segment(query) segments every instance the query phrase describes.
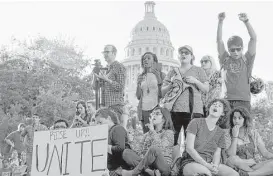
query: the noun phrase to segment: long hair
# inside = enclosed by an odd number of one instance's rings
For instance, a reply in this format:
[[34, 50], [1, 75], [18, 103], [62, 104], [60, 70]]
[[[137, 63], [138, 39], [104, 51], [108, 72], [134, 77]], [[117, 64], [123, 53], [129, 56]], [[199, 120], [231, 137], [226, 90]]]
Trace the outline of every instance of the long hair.
[[95, 114], [95, 118], [100, 115], [101, 117], [106, 119], [110, 116], [111, 119], [113, 123], [117, 125], [118, 124], [120, 124], [119, 120], [115, 112], [114, 112], [108, 108], [104, 107], [99, 109], [98, 109]]
[[207, 107], [208, 113], [209, 115], [209, 110], [213, 103], [218, 102], [222, 103], [223, 105], [223, 114], [225, 115], [221, 115], [216, 124], [217, 125], [221, 128], [224, 129], [228, 129], [230, 126], [229, 117], [230, 109], [231, 111], [230, 105], [228, 101], [223, 99], [213, 99], [212, 101], [208, 103]]
[[149, 54], [152, 55], [153, 59], [154, 62], [157, 63], [158, 63], [158, 60], [156, 54], [155, 54], [151, 52], [145, 52], [141, 57], [141, 65], [143, 69], [144, 67], [144, 66], [143, 62], [145, 58], [145, 55]]
[[238, 107], [234, 108], [231, 112], [229, 118], [230, 116], [229, 120], [230, 118], [230, 133], [232, 133], [232, 128], [235, 126], [233, 122], [234, 113], [236, 112], [240, 113], [240, 115], [244, 118], [244, 122], [243, 126], [246, 130], [247, 133], [249, 133], [252, 127], [252, 118], [249, 112], [246, 108], [242, 107]]
[[154, 111], [158, 109], [160, 110], [162, 114], [165, 121], [163, 125], [163, 129], [166, 130], [170, 130], [174, 131], [174, 128], [173, 123], [171, 117], [171, 115], [168, 109], [157, 106], [158, 107], [155, 107], [153, 111]]
[[77, 101], [76, 110], [76, 115], [79, 115], [80, 113], [78, 109], [78, 106], [81, 104], [85, 109], [85, 113], [87, 116], [87, 110], [86, 103], [83, 101], [79, 101], [78, 103]]
[[[212, 56], [208, 55], [206, 55], [202, 57], [201, 60], [202, 62], [202, 60], [206, 60], [210, 61], [211, 65], [212, 66], [208, 69], [210, 74], [210, 75], [209, 75], [207, 75], [209, 79], [210, 76], [211, 74], [215, 72], [216, 70], [217, 72], [217, 68], [215, 60]], [[206, 73], [207, 74], [207, 70]]]

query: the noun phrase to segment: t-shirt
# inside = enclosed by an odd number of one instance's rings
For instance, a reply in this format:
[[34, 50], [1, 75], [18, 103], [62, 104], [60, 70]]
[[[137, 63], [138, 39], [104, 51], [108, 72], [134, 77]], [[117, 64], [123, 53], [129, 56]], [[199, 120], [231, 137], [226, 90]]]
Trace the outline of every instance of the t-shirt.
[[[215, 152], [218, 147], [224, 149], [226, 148], [225, 137], [224, 139], [225, 134], [224, 130], [217, 126], [211, 132], [208, 128], [205, 118], [197, 118], [199, 119], [195, 119], [191, 120], [188, 126], [186, 131], [195, 135], [196, 135], [195, 140], [194, 147], [203, 159], [207, 161], [207, 162], [211, 162], [213, 158], [213, 156]], [[215, 129], [216, 131], [210, 141], [207, 142], [207, 138], [208, 139], [210, 135]], [[203, 148], [198, 150], [198, 147], [205, 142], [206, 144]]]
[[226, 51], [224, 54], [219, 57], [221, 68], [223, 65], [222, 78], [223, 76], [223, 81], [222, 86], [224, 93], [224, 97], [229, 100], [235, 100], [250, 101], [251, 96], [250, 95], [250, 85], [249, 78], [252, 72], [253, 65], [255, 57], [255, 54], [251, 56], [248, 51], [244, 56], [243, 54], [243, 58], [237, 59], [232, 59]]
[[5, 138], [11, 140], [14, 144], [14, 149], [17, 150], [18, 153], [20, 153], [25, 150], [25, 147], [23, 143], [23, 137], [21, 136], [21, 132], [19, 131], [14, 131], [12, 132]]
[[124, 127], [120, 125], [115, 125], [109, 129], [108, 145], [112, 145], [111, 151], [112, 149], [112, 154], [109, 154], [108, 152], [108, 163], [107, 167], [109, 170], [113, 170], [117, 168], [123, 164], [122, 154], [125, 148], [129, 145], [128, 142], [128, 138], [127, 133]]
[[158, 82], [156, 76], [152, 73], [146, 73], [148, 74], [144, 75], [144, 78], [141, 84], [141, 88], [143, 93], [142, 102], [142, 110], [146, 111], [154, 109], [155, 105], [156, 107], [158, 103]]
[[9, 166], [9, 168], [4, 168], [0, 169], [0, 176], [12, 176], [12, 170]]
[[[172, 111], [175, 112], [190, 112], [189, 101], [189, 91], [187, 88], [185, 91], [181, 93], [181, 94], [178, 98], [174, 104]], [[207, 82], [208, 80], [208, 79], [204, 70], [200, 67], [195, 66], [193, 65], [187, 72], [182, 75], [182, 77], [191, 76], [195, 77], [198, 80], [203, 83]], [[194, 101], [193, 108], [193, 113], [198, 113], [203, 114], [203, 102], [201, 96], [201, 92], [197, 87], [192, 85], [191, 87], [193, 88], [193, 97]], [[168, 79], [168, 75], [167, 75], [165, 79]]]

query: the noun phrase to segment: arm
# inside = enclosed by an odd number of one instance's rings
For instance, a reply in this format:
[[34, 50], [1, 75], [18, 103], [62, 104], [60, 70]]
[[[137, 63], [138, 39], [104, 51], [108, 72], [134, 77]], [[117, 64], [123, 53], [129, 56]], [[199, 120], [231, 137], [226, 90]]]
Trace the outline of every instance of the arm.
[[206, 82], [203, 83], [198, 80], [197, 80], [195, 84], [196, 84], [196, 85], [203, 93], [207, 93], [209, 90], [209, 84], [210, 83]]
[[223, 22], [225, 18], [225, 13], [223, 12], [219, 14], [218, 17], [218, 21], [217, 36], [217, 48], [218, 54], [220, 57], [226, 52], [223, 40], [222, 39], [222, 30]]
[[107, 80], [110, 84], [112, 88], [118, 91], [120, 91], [124, 89], [125, 85], [126, 74], [126, 70], [124, 66], [123, 65], [119, 65], [114, 67], [115, 71], [114, 71], [116, 75], [116, 81], [114, 81], [109, 79]]
[[140, 100], [142, 93], [141, 87], [141, 83], [143, 79], [143, 74], [140, 74], [137, 79], [137, 83], [136, 96], [138, 100]]
[[189, 132], [187, 132], [186, 143], [186, 150], [189, 155], [198, 163], [202, 164], [203, 166], [208, 167], [210, 164], [205, 161], [199, 154], [195, 149], [194, 146], [195, 139], [196, 135]]
[[221, 157], [221, 148], [218, 147], [215, 152], [213, 158], [213, 164], [217, 166], [219, 166]]
[[227, 154], [230, 156], [235, 156], [237, 151], [238, 136], [239, 134], [239, 127], [240, 126], [236, 125], [232, 128], [231, 144], [229, 148], [227, 150]]
[[273, 159], [273, 153], [269, 152], [266, 148], [264, 143], [260, 135], [258, 133], [257, 137], [258, 149], [262, 155], [264, 157], [268, 159]]
[[250, 40], [248, 44], [248, 50], [247, 52], [251, 55], [249, 56], [254, 56], [252, 55], [256, 54], [256, 47], [257, 37], [255, 32], [251, 24], [250, 23], [248, 18], [246, 14], [245, 13], [241, 13], [240, 15], [239, 13], [239, 19], [244, 22], [245, 25], [249, 34], [250, 38]]
[[123, 152], [124, 148], [125, 150], [125, 146], [126, 130], [121, 126], [116, 126], [118, 127], [113, 127], [115, 128], [112, 132], [113, 137], [112, 140], [113, 138], [111, 149], [112, 153], [118, 153]]
[[14, 134], [13, 136], [14, 133], [10, 133], [5, 139], [4, 141], [9, 145], [13, 147], [14, 147], [14, 143], [12, 142], [13, 138]]
[[168, 91], [169, 91], [172, 86], [171, 78], [173, 77], [175, 73], [174, 69], [173, 69], [169, 71], [165, 77], [163, 81], [163, 84], [161, 90], [162, 96], [163, 98]]

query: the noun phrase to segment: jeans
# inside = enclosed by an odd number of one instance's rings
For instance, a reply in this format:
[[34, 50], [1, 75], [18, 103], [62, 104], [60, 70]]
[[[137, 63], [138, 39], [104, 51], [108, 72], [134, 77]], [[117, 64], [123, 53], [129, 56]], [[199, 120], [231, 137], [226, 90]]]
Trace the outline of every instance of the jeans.
[[198, 113], [193, 113], [191, 118], [191, 114], [187, 112], [171, 112], [171, 116], [175, 131], [174, 138], [174, 145], [177, 145], [179, 134], [181, 130], [182, 126], [183, 126], [185, 134], [186, 136], [186, 130], [188, 125], [191, 120], [191, 119], [196, 118], [202, 118], [203, 116], [202, 114]]
[[246, 108], [250, 113], [251, 107], [250, 101], [235, 100], [228, 100], [230, 104], [231, 109], [233, 109], [237, 107], [243, 107]]

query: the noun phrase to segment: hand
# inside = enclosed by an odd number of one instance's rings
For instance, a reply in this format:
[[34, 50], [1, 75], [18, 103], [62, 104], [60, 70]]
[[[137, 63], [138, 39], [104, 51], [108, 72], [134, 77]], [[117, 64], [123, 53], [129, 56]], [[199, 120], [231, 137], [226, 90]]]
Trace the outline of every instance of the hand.
[[144, 126], [147, 126], [148, 127], [150, 131], [154, 131], [154, 129], [155, 131], [154, 126], [152, 122], [152, 117], [149, 117], [149, 123]]
[[143, 75], [139, 75], [137, 79], [137, 84], [142, 84], [140, 83], [144, 80], [144, 76]]
[[110, 81], [107, 76], [108, 75], [103, 74], [105, 73], [100, 73], [99, 75], [95, 73], [93, 74], [98, 78], [108, 82], [110, 82]]
[[125, 114], [129, 115], [130, 111], [130, 106], [128, 105], [124, 105], [122, 109], [123, 109], [123, 114]]
[[185, 76], [183, 80], [187, 83], [194, 84], [196, 84], [198, 80], [194, 77], [192, 76], [187, 76], [186, 78]]
[[210, 173], [217, 174], [218, 172], [218, 167], [217, 166], [213, 164], [208, 163], [204, 166], [206, 167], [212, 172]]
[[235, 125], [232, 129], [232, 136], [236, 138], [237, 138], [239, 134], [239, 130], [241, 128], [237, 125]]
[[223, 21], [225, 18], [225, 12], [220, 12], [222, 13], [219, 13], [218, 17], [219, 21]]
[[249, 20], [246, 13], [241, 13], [237, 15], [239, 16], [239, 20], [244, 21], [242, 22], [247, 22]]
[[256, 164], [257, 164], [255, 160], [253, 159], [248, 159], [246, 160], [248, 165], [251, 166], [255, 165]]

